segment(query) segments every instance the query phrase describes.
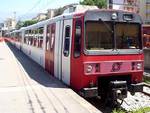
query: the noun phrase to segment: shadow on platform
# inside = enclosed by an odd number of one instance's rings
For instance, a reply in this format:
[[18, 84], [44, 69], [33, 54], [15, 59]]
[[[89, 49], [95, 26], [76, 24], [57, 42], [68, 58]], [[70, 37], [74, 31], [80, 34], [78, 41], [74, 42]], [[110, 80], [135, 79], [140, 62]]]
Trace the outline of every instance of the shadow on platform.
[[9, 42], [5, 43], [7, 44], [10, 50], [11, 50], [15, 57], [18, 61], [18, 63], [20, 63], [30, 78], [37, 82], [46, 87], [62, 88], [68, 88], [65, 85], [55, 78], [51, 76], [50, 75], [47, 71], [43, 70], [45, 69], [43, 68], [38, 64], [31, 59], [26, 55], [11, 44]]

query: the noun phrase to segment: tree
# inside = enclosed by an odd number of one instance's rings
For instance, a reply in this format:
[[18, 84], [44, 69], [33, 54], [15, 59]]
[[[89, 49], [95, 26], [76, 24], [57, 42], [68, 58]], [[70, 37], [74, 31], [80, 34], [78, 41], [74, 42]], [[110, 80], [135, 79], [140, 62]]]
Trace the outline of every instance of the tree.
[[21, 29], [19, 28], [23, 27], [23, 22], [19, 20], [16, 25], [16, 29]]
[[107, 4], [107, 0], [84, 0], [79, 2], [81, 3], [79, 4], [84, 5], [94, 5], [99, 7], [97, 8], [106, 8]]
[[39, 21], [35, 20], [31, 20], [21, 21], [19, 20], [16, 25], [16, 29], [20, 29], [21, 27], [25, 27], [36, 23]]
[[24, 27], [34, 24], [38, 22], [37, 20], [28, 20], [23, 22], [23, 26], [21, 27]]

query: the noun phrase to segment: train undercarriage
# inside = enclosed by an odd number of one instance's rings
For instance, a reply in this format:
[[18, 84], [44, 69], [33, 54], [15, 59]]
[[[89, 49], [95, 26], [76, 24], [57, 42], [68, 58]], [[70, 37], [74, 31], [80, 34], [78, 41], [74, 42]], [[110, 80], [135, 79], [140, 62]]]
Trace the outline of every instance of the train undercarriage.
[[136, 92], [142, 92], [143, 90], [143, 84], [141, 83], [132, 84], [130, 80], [131, 80], [130, 75], [126, 75], [124, 76], [115, 76], [99, 77], [98, 79], [98, 83], [96, 87], [85, 88], [83, 89], [82, 90], [80, 94], [84, 97], [87, 98], [96, 97], [100, 97], [101, 99], [105, 104], [105, 105], [110, 106], [120, 106], [123, 102], [126, 97], [127, 99], [127, 94], [128, 90], [133, 96], [135, 93]]

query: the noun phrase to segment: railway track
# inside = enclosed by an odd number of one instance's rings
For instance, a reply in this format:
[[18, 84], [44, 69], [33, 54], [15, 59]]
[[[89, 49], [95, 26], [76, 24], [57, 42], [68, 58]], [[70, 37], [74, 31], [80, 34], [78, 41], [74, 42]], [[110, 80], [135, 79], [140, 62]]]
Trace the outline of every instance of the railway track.
[[143, 86], [146, 88], [145, 90], [149, 89], [149, 93], [148, 91], [144, 91], [143, 89], [142, 93], [150, 97], [150, 85], [145, 83]]
[[[142, 108], [147, 107], [148, 107], [150, 102], [150, 86], [149, 84], [145, 84], [142, 86], [144, 86], [143, 90], [144, 88], [143, 92], [137, 92], [133, 97], [128, 91], [128, 96], [124, 101], [122, 105], [121, 104], [120, 109], [124, 109], [122, 110], [125, 111], [128, 113], [130, 111], [131, 111], [144, 107]], [[104, 106], [103, 102], [99, 99], [95, 98], [96, 99], [89, 99], [88, 101], [100, 110], [104, 112], [105, 113], [111, 113], [113, 109], [109, 107]]]

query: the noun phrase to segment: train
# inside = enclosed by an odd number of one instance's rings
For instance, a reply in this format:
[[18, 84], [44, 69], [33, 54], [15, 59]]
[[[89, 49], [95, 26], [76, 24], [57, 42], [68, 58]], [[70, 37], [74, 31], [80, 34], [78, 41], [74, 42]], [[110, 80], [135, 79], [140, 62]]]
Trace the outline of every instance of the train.
[[58, 79], [73, 89], [77, 92], [82, 96], [86, 98], [99, 97], [102, 99], [107, 100], [113, 103], [121, 103], [127, 96], [128, 90], [133, 96], [137, 92], [143, 91], [143, 86], [142, 82], [144, 66], [144, 60], [142, 38], [142, 21], [140, 16], [136, 13], [119, 10], [113, 10], [103, 9], [91, 10], [93, 9], [81, 12], [65, 13], [61, 15], [57, 16], [17, 30], [10, 32], [9, 37], [11, 38], [10, 42], [19, 49], [49, 72], [50, 75]]

